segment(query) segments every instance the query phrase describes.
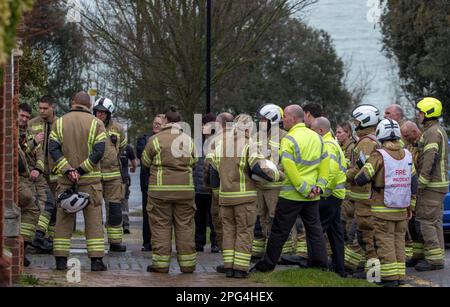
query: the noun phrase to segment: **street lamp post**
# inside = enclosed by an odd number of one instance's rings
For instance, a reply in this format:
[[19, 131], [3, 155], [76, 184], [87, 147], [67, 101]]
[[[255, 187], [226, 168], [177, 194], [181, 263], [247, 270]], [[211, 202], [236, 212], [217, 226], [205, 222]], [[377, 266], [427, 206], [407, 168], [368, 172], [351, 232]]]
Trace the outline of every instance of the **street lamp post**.
[[211, 113], [211, 33], [212, 13], [212, 0], [206, 0], [206, 114]]

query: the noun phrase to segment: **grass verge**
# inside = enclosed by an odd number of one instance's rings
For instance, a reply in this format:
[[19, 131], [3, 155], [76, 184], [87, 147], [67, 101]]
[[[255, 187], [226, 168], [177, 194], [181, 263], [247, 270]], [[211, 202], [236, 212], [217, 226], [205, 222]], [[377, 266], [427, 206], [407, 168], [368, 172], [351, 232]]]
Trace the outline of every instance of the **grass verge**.
[[20, 279], [19, 284], [22, 286], [37, 286], [39, 283], [39, 279], [32, 275], [22, 275]]
[[288, 269], [290, 270], [277, 271], [270, 273], [259, 273], [251, 274], [251, 279], [253, 282], [266, 284], [270, 286], [297, 287], [377, 287], [377, 286], [366, 281], [352, 278], [342, 278], [333, 272], [329, 272], [313, 269]]

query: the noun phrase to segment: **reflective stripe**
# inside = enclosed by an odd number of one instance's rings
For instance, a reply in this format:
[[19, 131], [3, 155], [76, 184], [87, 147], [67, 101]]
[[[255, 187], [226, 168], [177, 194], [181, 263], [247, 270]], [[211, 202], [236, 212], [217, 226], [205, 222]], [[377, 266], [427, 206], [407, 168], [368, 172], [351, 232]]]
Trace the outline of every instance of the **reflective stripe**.
[[248, 145], [245, 145], [242, 151], [241, 156], [239, 167], [240, 181], [240, 192], [245, 192], [246, 188], [245, 183], [245, 178], [244, 171], [246, 164], [246, 150], [248, 149]]
[[71, 241], [70, 239], [58, 238], [54, 238], [53, 245], [53, 250], [55, 251], [68, 252], [70, 249], [71, 245]]
[[317, 181], [318, 184], [323, 184], [321, 185], [326, 186], [328, 182], [326, 182], [328, 181], [322, 178], [319, 178]]
[[421, 175], [419, 178], [419, 182], [425, 185], [429, 185], [427, 184], [431, 181], [427, 179]]
[[436, 143], [433, 143], [429, 144], [424, 147], [424, 151], [423, 151], [424, 153], [429, 150], [434, 149], [437, 151], [439, 151], [439, 145]]
[[38, 226], [45, 230], [47, 230], [50, 220], [48, 217], [42, 214], [40, 216], [39, 215]]
[[53, 168], [52, 172], [58, 174], [60, 174], [60, 172], [68, 163], [67, 159], [65, 157]]
[[351, 191], [350, 190], [349, 197], [350, 197], [354, 199], [363, 200], [371, 199], [370, 198], [370, 193], [359, 193]]
[[375, 174], [375, 171], [372, 165], [373, 164], [367, 163], [364, 166], [364, 167], [367, 171], [370, 177], [373, 178]]
[[21, 223], [20, 226], [20, 235], [27, 238], [28, 239], [33, 239], [34, 236], [36, 231], [36, 226], [32, 224], [25, 223]]
[[[347, 168], [342, 165], [341, 163], [342, 161], [340, 155], [339, 158], [334, 155], [330, 154], [330, 159], [334, 161], [338, 164], [339, 170], [345, 173], [347, 172]], [[333, 143], [329, 142], [327, 142], [331, 144]]]
[[445, 182], [431, 182], [427, 184], [427, 187], [436, 188], [445, 188], [449, 186], [449, 182], [447, 181], [443, 181]]
[[101, 178], [101, 172], [90, 172], [92, 173], [88, 173], [80, 177], [83, 178]]
[[[296, 159], [295, 160], [296, 163], [301, 164], [305, 166], [312, 166], [320, 164], [320, 163], [323, 159], [327, 157], [327, 153], [322, 156], [318, 159], [311, 161], [309, 161], [301, 159], [301, 155], [300, 148], [297, 142], [293, 137], [288, 135], [285, 138], [292, 142], [295, 148]], [[323, 142], [322, 145], [323, 147]]]
[[88, 139], [88, 155], [91, 155], [93, 150], [93, 146], [95, 141], [95, 134], [97, 126], [97, 120], [92, 120], [89, 132]]
[[107, 133], [103, 132], [101, 133], [96, 137], [94, 142], [95, 144], [105, 140], [106, 138], [106, 134]]
[[[441, 182], [444, 183], [448, 186], [449, 182], [448, 184], [447, 176], [448, 176], [447, 170], [447, 166], [445, 163], [445, 158], [443, 157], [447, 157], [446, 152], [447, 144], [446, 144], [442, 146], [441, 157], [440, 165], [441, 175]], [[439, 130], [438, 129], [440, 136], [441, 134], [441, 140], [443, 140], [445, 139], [441, 131]], [[436, 186], [429, 186], [432, 187], [438, 187]]]
[[190, 267], [194, 267], [196, 266], [196, 262], [197, 254], [195, 253], [191, 254], [183, 255], [177, 255], [177, 257], [180, 267], [185, 267], [183, 268]]
[[333, 190], [329, 189], [326, 189], [325, 194], [325, 196], [330, 196], [333, 192], [342, 190], [346, 190], [346, 184], [339, 184], [335, 186]]
[[223, 250], [222, 254], [224, 262], [225, 263], [233, 263], [234, 257], [234, 250]]
[[268, 182], [263, 184], [263, 187], [268, 188], [278, 188], [283, 186], [283, 182]]
[[149, 191], [194, 191], [195, 189], [194, 185], [149, 185]]
[[108, 179], [121, 178], [121, 176], [122, 176], [120, 171], [115, 171], [117, 172], [103, 173], [102, 174], [102, 178], [104, 179]]
[[111, 239], [115, 239], [119, 240], [122, 239], [123, 235], [123, 228], [121, 227], [117, 228], [111, 227], [106, 227], [107, 233], [108, 238]]
[[148, 155], [147, 151], [144, 151], [143, 156], [142, 154], [142, 159], [144, 163], [145, 164], [149, 166], [151, 166], [152, 161], [151, 160]]
[[295, 163], [295, 161], [294, 157], [290, 154], [286, 152], [282, 152], [282, 153], [281, 157], [284, 158], [288, 159]]
[[88, 252], [104, 252], [105, 248], [105, 243], [104, 238], [97, 238], [95, 239], [90, 239], [86, 240], [86, 243]]
[[45, 168], [45, 167], [44, 163], [40, 160], [38, 160], [36, 164], [38, 168], [41, 168], [39, 169], [44, 170]]
[[235, 251], [234, 255], [234, 259], [233, 263], [236, 265], [244, 267], [248, 267], [250, 266], [251, 254], [248, 254]]
[[163, 179], [162, 178], [163, 174], [162, 173], [162, 165], [161, 154], [161, 150], [158, 138], [156, 138], [153, 140], [153, 144], [155, 148], [156, 154], [155, 159], [155, 163], [157, 167], [157, 184], [158, 186], [162, 186]]
[[85, 167], [88, 172], [88, 173], [93, 172], [94, 172], [94, 166], [90, 160], [88, 159], [83, 162], [83, 163]]
[[170, 256], [163, 256], [155, 254], [153, 254], [152, 257], [152, 266], [155, 268], [166, 269], [170, 267]]
[[289, 185], [289, 186], [286, 185], [281, 188], [281, 191], [296, 191], [301, 193], [305, 193], [307, 191], [308, 185], [306, 182], [303, 182], [303, 183], [299, 189], [298, 190], [293, 186]]
[[379, 213], [402, 213], [407, 211], [407, 209], [405, 208], [396, 209], [394, 208], [389, 208], [385, 206], [372, 206], [371, 209], [372, 212]]
[[225, 192], [221, 191], [220, 193], [219, 191], [219, 197], [226, 198], [245, 197], [252, 197], [257, 196], [257, 191], [238, 192]]

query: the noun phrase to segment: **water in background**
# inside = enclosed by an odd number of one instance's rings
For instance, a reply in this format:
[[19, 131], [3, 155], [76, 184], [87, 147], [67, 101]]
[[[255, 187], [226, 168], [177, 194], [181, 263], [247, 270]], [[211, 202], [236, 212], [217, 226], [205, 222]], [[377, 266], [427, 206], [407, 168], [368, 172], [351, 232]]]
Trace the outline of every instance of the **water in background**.
[[380, 27], [374, 23], [369, 21], [371, 18], [367, 16], [374, 11], [374, 1], [370, 0], [319, 0], [317, 3], [309, 7], [307, 12], [303, 19], [306, 23], [316, 28], [324, 30], [330, 34], [333, 40], [334, 44], [339, 56], [347, 63], [351, 58], [352, 66], [351, 64], [350, 80], [354, 80], [358, 75], [361, 70], [366, 71], [370, 74], [371, 84], [371, 93], [364, 98], [364, 103], [370, 103], [383, 108], [395, 100], [396, 78], [397, 71], [381, 51], [382, 47]]

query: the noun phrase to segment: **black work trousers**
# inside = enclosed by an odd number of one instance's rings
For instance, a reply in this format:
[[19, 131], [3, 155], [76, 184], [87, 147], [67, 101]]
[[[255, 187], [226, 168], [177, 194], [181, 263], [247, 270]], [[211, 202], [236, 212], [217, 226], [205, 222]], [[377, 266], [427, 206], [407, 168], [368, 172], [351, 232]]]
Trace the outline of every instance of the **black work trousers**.
[[143, 237], [143, 246], [146, 247], [150, 247], [151, 245], [151, 232], [147, 210], [148, 195], [148, 191], [146, 190], [142, 192], [142, 201], [143, 221], [142, 235]]
[[270, 271], [274, 269], [280, 257], [284, 243], [286, 242], [296, 221], [298, 216], [300, 216], [304, 225], [306, 235], [308, 252], [308, 266], [313, 267], [328, 268], [328, 260], [325, 240], [320, 220], [319, 211], [319, 201], [294, 201], [285, 199], [280, 197], [276, 208], [275, 215], [267, 245], [265, 257], [255, 267], [260, 271]]
[[195, 198], [196, 207], [197, 209], [195, 213], [195, 242], [197, 248], [203, 248], [206, 244], [207, 227], [211, 228], [210, 229], [210, 238], [211, 246], [217, 246], [217, 241], [212, 220], [211, 209], [212, 199], [211, 194], [202, 194], [196, 193]]
[[327, 235], [332, 252], [332, 267], [335, 272], [341, 275], [345, 275], [344, 258], [344, 233], [343, 226], [341, 222], [341, 205], [343, 201], [333, 196], [327, 198], [323, 198], [320, 200], [319, 209], [320, 219], [323, 231]]

